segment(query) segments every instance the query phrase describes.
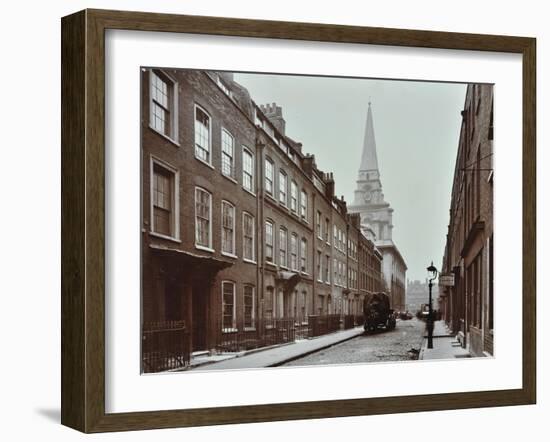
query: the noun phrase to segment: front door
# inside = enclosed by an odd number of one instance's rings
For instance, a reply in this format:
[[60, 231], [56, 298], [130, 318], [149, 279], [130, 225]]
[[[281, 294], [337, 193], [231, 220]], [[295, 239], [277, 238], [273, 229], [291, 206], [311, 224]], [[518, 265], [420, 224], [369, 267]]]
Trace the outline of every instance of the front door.
[[182, 293], [181, 286], [175, 278], [167, 278], [165, 282], [165, 287], [164, 316], [167, 321], [180, 321], [184, 319], [183, 313], [182, 302]]

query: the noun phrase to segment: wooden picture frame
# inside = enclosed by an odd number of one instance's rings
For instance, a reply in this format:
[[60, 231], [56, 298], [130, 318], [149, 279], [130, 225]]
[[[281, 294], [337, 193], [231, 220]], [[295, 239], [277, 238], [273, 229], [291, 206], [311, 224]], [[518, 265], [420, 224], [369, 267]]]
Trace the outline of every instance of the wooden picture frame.
[[[530, 404], [536, 401], [536, 190], [536, 42], [534, 38], [333, 25], [99, 10], [84, 10], [62, 19], [62, 363], [62, 424], [86, 432], [99, 432], [332, 417]], [[523, 165], [523, 262], [522, 387], [517, 389], [305, 402], [107, 414], [105, 408], [105, 93], [105, 33], [106, 29], [114, 29], [298, 40], [497, 52], [521, 54], [523, 73]]]

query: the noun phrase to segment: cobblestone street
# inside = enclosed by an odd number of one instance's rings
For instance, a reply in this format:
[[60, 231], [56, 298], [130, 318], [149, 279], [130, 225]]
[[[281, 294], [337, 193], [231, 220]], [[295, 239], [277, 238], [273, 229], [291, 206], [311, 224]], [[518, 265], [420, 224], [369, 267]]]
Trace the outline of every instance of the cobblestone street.
[[295, 366], [354, 363], [385, 361], [395, 361], [417, 359], [418, 352], [410, 352], [411, 349], [420, 350], [425, 327], [425, 323], [415, 318], [405, 321], [398, 320], [396, 329], [388, 331], [381, 330], [374, 334], [364, 334], [350, 340], [309, 355], [289, 362], [282, 366]]

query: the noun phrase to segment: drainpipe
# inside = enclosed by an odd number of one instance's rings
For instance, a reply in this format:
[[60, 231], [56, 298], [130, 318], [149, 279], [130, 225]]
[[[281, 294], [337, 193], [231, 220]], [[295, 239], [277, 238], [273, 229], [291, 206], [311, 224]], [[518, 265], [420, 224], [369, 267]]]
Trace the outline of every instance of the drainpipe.
[[[316, 255], [317, 257], [316, 248], [317, 241], [316, 222], [317, 213], [316, 206], [316, 196], [315, 191], [312, 194], [312, 202], [313, 228], [312, 249], [312, 273], [313, 277], [312, 292], [312, 304], [313, 314], [315, 314], [317, 301], [316, 300], [316, 296], [317, 280], [315, 276], [315, 272], [317, 268], [316, 263]], [[323, 256], [321, 256], [321, 260], [320, 265], [322, 264], [322, 260]], [[322, 216], [321, 218], [321, 226], [322, 224]], [[322, 280], [322, 275], [320, 275], [320, 276]], [[305, 313], [307, 316], [307, 311]]]
[[257, 236], [258, 240], [256, 244], [257, 260], [256, 270], [257, 272], [257, 294], [258, 302], [256, 308], [258, 327], [259, 326], [260, 317], [263, 322], [264, 314], [264, 269], [265, 261], [264, 257], [265, 231], [264, 206], [264, 200], [265, 194], [264, 183], [265, 145], [261, 137], [261, 130], [256, 126], [256, 135], [257, 167], [258, 173], [256, 174], [258, 178], [257, 189], [257, 214], [258, 219], [257, 230], [259, 233]]

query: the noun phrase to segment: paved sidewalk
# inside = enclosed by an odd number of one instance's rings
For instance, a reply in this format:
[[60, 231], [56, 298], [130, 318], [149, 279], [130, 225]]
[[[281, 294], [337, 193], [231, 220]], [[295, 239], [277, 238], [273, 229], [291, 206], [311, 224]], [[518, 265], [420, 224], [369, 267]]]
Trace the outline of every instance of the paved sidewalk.
[[[452, 334], [443, 320], [438, 320], [440, 321], [434, 321], [434, 324], [433, 337], [448, 337], [452, 336]], [[424, 334], [424, 338], [427, 338], [427, 328]]]
[[471, 357], [470, 352], [466, 349], [462, 348], [456, 336], [452, 335], [446, 326], [444, 321], [437, 321], [434, 323], [433, 340], [433, 349], [427, 349], [427, 334], [425, 334], [421, 350], [419, 356], [419, 360], [451, 359], [458, 358]]
[[196, 371], [224, 370], [258, 368], [278, 366], [295, 359], [323, 349], [347, 340], [351, 339], [364, 333], [362, 326], [351, 329], [340, 331], [310, 339], [300, 340], [290, 344], [286, 344], [269, 349], [253, 351], [245, 354], [237, 354], [233, 358], [198, 366], [191, 370]]

